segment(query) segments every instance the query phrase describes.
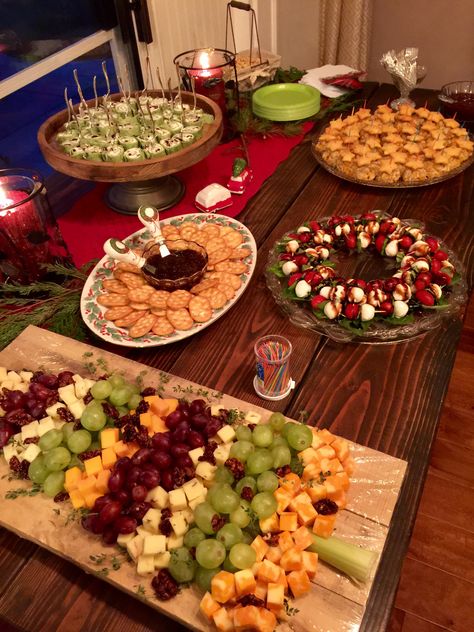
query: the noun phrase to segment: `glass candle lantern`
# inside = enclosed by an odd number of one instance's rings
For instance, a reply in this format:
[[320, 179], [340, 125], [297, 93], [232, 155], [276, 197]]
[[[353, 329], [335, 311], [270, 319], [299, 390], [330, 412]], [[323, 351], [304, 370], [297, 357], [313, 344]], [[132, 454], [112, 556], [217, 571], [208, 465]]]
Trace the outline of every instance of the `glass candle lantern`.
[[48, 202], [43, 179], [37, 172], [24, 169], [0, 169], [0, 282], [11, 281], [28, 284], [47, 275], [44, 265], [50, 263], [60, 263], [72, 265], [72, 258], [62, 237]]

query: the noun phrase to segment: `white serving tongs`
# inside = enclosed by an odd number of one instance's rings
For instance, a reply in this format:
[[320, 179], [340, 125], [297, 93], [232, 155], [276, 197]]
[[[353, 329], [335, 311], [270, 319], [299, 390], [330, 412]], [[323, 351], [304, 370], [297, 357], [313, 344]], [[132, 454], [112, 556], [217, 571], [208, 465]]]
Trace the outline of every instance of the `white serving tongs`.
[[165, 239], [162, 234], [159, 219], [159, 211], [155, 207], [147, 205], [143, 205], [139, 207], [137, 215], [141, 223], [150, 230], [153, 240], [159, 247], [159, 251], [162, 258], [163, 258], [171, 254], [165, 243]]

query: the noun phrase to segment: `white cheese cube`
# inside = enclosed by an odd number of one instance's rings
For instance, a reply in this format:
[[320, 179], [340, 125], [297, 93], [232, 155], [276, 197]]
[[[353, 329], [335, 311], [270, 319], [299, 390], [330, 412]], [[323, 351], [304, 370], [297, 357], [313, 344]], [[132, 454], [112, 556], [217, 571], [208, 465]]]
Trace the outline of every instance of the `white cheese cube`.
[[189, 455], [193, 462], [194, 466], [197, 466], [199, 457], [203, 455], [205, 450], [201, 447], [199, 447], [189, 451], [188, 455]]
[[68, 385], [58, 388], [58, 393], [61, 400], [68, 406], [77, 400], [75, 393], [75, 384], [68, 384]]
[[23, 441], [28, 438], [34, 438], [39, 436], [38, 433], [39, 421], [35, 420], [30, 423], [26, 425], [21, 427], [21, 436]]
[[182, 488], [178, 488], [169, 492], [169, 497], [170, 507], [173, 512], [181, 510], [187, 508], [187, 502], [185, 493]]
[[82, 382], [84, 378], [81, 375], [77, 374], [73, 374], [72, 379], [75, 382], [73, 383], [78, 383]]
[[61, 402], [56, 402], [56, 403], [47, 408], [46, 407], [46, 411], [47, 415], [53, 418], [59, 418], [58, 411], [61, 408], [65, 408], [64, 404]]
[[7, 375], [7, 379], [15, 383], [20, 383], [22, 382], [22, 378], [21, 377], [17, 372], [13, 371], [8, 371]]
[[184, 516], [177, 514], [173, 514], [170, 519], [170, 523], [176, 536], [180, 537], [184, 536], [188, 529], [188, 524]]
[[154, 562], [156, 571], [157, 570], [169, 567], [169, 564], [171, 556], [171, 555], [169, 551], [166, 551], [160, 554], [156, 555], [155, 554]]
[[284, 587], [282, 584], [278, 584], [272, 583], [267, 586], [267, 605], [278, 609], [283, 608], [284, 602]]
[[52, 418], [48, 416], [39, 421], [38, 430], [38, 436], [42, 436], [47, 432], [50, 430], [55, 429], [55, 424]]
[[136, 533], [143, 537], [144, 538], [151, 534], [150, 533], [143, 525], [140, 525], [136, 527]]
[[2, 389], [5, 388], [9, 390], [17, 390], [17, 388], [18, 382], [16, 382], [12, 380], [6, 379], [0, 384], [0, 388]]
[[86, 378], [84, 378], [83, 381], [88, 387], [88, 391], [96, 382], [97, 381], [92, 379]]
[[211, 405], [211, 415], [214, 416], [219, 416], [221, 410], [225, 410], [225, 408], [223, 405], [215, 404], [213, 405]]
[[6, 367], [0, 366], [0, 383], [5, 382], [3, 381], [7, 380], [7, 371]]
[[223, 443], [227, 443], [233, 441], [236, 435], [235, 431], [231, 425], [224, 425], [217, 433], [218, 437], [219, 436]]
[[19, 383], [15, 383], [16, 390], [18, 390], [24, 393], [28, 392], [29, 390], [29, 384], [25, 382], [21, 382]]
[[122, 547], [126, 548], [127, 544], [136, 536], [136, 533], [130, 533], [128, 534], [119, 534], [117, 538], [117, 544]]
[[63, 426], [67, 423], [62, 420], [56, 420], [58, 419], [54, 420], [55, 428], [59, 430], [61, 430]]
[[[25, 371], [20, 371], [19, 374], [23, 382], [28, 383], [30, 382], [32, 375], [33, 377], [33, 372]], [[1, 376], [0, 378], [1, 380]]]
[[35, 460], [35, 459], [41, 452], [41, 450], [37, 444], [31, 443], [26, 448], [22, 454], [23, 459], [27, 460], [30, 463]]
[[191, 501], [189, 501], [189, 507], [194, 513], [194, 511], [197, 506], [205, 501], [205, 496], [203, 495]]
[[178, 536], [174, 533], [172, 533], [167, 539], [167, 547], [168, 551], [171, 551], [172, 549], [179, 548], [183, 546], [184, 538], [183, 536]]
[[82, 399], [73, 402], [69, 404], [68, 405], [69, 410], [74, 417], [76, 419], [80, 419], [84, 410], [85, 410], [86, 406], [83, 401]]
[[143, 543], [144, 537], [139, 534], [133, 537], [126, 545], [127, 550], [131, 558], [135, 561], [137, 561], [138, 557], [142, 554], [143, 550]]
[[195, 475], [200, 477], [206, 481], [212, 481], [215, 472], [218, 467], [211, 464], [206, 461], [202, 461], [197, 464], [195, 471]]
[[168, 493], [161, 486], [157, 486], [149, 491], [146, 497], [146, 501], [151, 503], [154, 508], [161, 509], [166, 508], [169, 504], [169, 500]]
[[155, 568], [154, 557], [153, 555], [140, 555], [137, 560], [137, 574], [144, 576], [148, 575], [154, 572]]
[[261, 414], [258, 413], [254, 411], [250, 411], [246, 413], [244, 420], [246, 424], [250, 424], [250, 423], [254, 424], [258, 424], [260, 422], [261, 418]]
[[166, 552], [166, 536], [162, 535], [149, 535], [145, 537], [143, 545], [143, 555], [155, 555]]
[[88, 393], [89, 389], [89, 387], [87, 383], [83, 380], [75, 383], [75, 394], [77, 399], [81, 399]]
[[218, 446], [214, 452], [214, 456], [216, 460], [216, 464], [221, 467], [229, 457], [231, 447], [231, 443], [224, 443]]
[[190, 480], [183, 484], [182, 488], [187, 498], [188, 502], [202, 495], [202, 491], [204, 488], [202, 484], [195, 478]]
[[18, 457], [19, 456], [19, 452], [14, 444], [8, 444], [3, 447], [3, 454], [5, 459], [9, 464], [10, 459], [14, 457]]
[[157, 534], [159, 533], [159, 524], [161, 520], [161, 509], [152, 508], [147, 511], [142, 520], [144, 529], [150, 533]]

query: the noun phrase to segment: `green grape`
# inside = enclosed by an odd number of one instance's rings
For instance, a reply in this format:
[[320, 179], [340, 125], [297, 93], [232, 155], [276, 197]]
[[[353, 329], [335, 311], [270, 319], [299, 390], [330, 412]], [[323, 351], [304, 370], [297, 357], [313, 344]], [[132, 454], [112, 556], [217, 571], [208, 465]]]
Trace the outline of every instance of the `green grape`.
[[43, 490], [46, 495], [51, 497], [55, 496], [63, 490], [65, 475], [63, 471], [54, 471], [49, 473], [45, 480], [43, 484]]
[[208, 490], [208, 492], [206, 496], [206, 502], [212, 504], [212, 499], [215, 495], [219, 494], [222, 489], [223, 484], [225, 483], [215, 482]]
[[273, 468], [278, 468], [289, 464], [291, 460], [291, 452], [288, 446], [278, 445], [272, 448], [271, 452], [273, 459]]
[[290, 447], [297, 451], [301, 451], [311, 446], [312, 444], [313, 435], [311, 429], [307, 426], [300, 424], [298, 424], [288, 430], [287, 437], [288, 442]]
[[99, 431], [105, 426], [107, 419], [101, 404], [98, 400], [92, 400], [85, 408], [81, 416], [81, 425], [87, 430], [93, 432]]
[[39, 454], [30, 464], [28, 470], [28, 477], [35, 483], [39, 484], [43, 484], [45, 480], [49, 473], [44, 464], [44, 454]]
[[250, 455], [247, 460], [247, 465], [249, 473], [253, 475], [261, 473], [272, 468], [273, 466], [273, 458], [271, 452], [264, 448], [262, 448], [257, 450]]
[[230, 450], [230, 457], [239, 459], [240, 461], [245, 462], [250, 454], [255, 450], [254, 444], [249, 441], [244, 440], [240, 440], [233, 443]]
[[202, 530], [197, 527], [193, 527], [185, 534], [184, 539], [184, 545], [189, 548], [196, 547], [202, 540], [206, 539], [206, 534]]
[[100, 450], [101, 448], [101, 446], [98, 440], [94, 440], [96, 441], [92, 441], [92, 442], [89, 449], [92, 450]]
[[64, 469], [69, 465], [71, 458], [71, 453], [66, 448], [62, 447], [56, 447], [49, 451], [44, 454], [44, 467], [51, 472], [57, 472]]
[[127, 402], [127, 405], [130, 410], [135, 409], [136, 409], [142, 400], [142, 397], [138, 394], [133, 392]]
[[195, 572], [194, 580], [202, 591], [206, 592], [210, 592], [211, 588], [211, 581], [214, 576], [222, 569], [219, 567], [212, 569], [208, 569], [198, 565]]
[[288, 447], [288, 443], [286, 439], [281, 435], [276, 435], [278, 436], [275, 436], [271, 447], [272, 449], [275, 447], [281, 446]]
[[279, 483], [276, 474], [270, 471], [266, 471], [259, 475], [257, 479], [257, 487], [260, 492], [274, 492], [278, 487]]
[[231, 563], [229, 556], [227, 556], [222, 566], [223, 570], [227, 571], [228, 572], [235, 573], [240, 570]]
[[273, 431], [271, 427], [267, 425], [257, 425], [254, 429], [252, 435], [252, 440], [255, 446], [263, 448], [267, 447], [271, 445], [273, 440]]
[[82, 470], [86, 469], [82, 461], [80, 460], [76, 454], [72, 454], [71, 459], [71, 460], [67, 469], [69, 469], [73, 467], [77, 467]]
[[128, 385], [124, 385], [123, 387], [119, 388], [114, 388], [112, 392], [109, 397], [109, 402], [114, 406], [122, 406], [126, 404], [131, 397], [133, 393]]
[[120, 388], [124, 386], [126, 382], [124, 377], [120, 375], [116, 374], [112, 374], [107, 380], [112, 386], [112, 388]]
[[216, 539], [222, 543], [228, 551], [235, 544], [242, 541], [242, 532], [239, 526], [229, 523], [223, 526], [216, 534]]
[[228, 468], [223, 466], [218, 466], [214, 474], [214, 481], [217, 483], [227, 483], [231, 485], [234, 481], [234, 477]]
[[237, 440], [242, 441], [247, 441], [251, 442], [252, 440], [252, 432], [250, 428], [248, 426], [244, 425], [239, 425], [235, 430]]
[[229, 555], [229, 559], [232, 564], [239, 569], [244, 569], [252, 567], [256, 560], [256, 552], [250, 545], [242, 543], [236, 543], [231, 549]]
[[244, 487], [250, 487], [253, 493], [254, 492], [255, 493], [257, 488], [257, 484], [255, 478], [251, 476], [245, 476], [236, 484], [235, 489], [235, 491], [240, 495]]
[[67, 422], [69, 423], [65, 423], [62, 427], [61, 430], [63, 434], [63, 441], [66, 442], [74, 431], [75, 422]]
[[283, 426], [282, 430], [281, 431], [281, 435], [286, 439], [287, 439], [287, 435], [290, 428], [297, 425], [299, 425], [294, 422], [286, 422]]
[[212, 506], [208, 502], [204, 502], [195, 507], [194, 514], [194, 520], [196, 524], [205, 534], [209, 535], [213, 535], [214, 531], [211, 524], [211, 521], [216, 512]]
[[72, 433], [67, 442], [67, 446], [69, 450], [73, 453], [78, 454], [88, 450], [92, 442], [92, 438], [90, 433], [86, 429], [81, 429]]
[[63, 439], [63, 434], [61, 430], [55, 429], [51, 429], [41, 436], [38, 443], [39, 448], [44, 452], [51, 450], [57, 447], [62, 443]]
[[253, 541], [255, 537], [255, 534], [251, 533], [250, 533], [247, 531], [243, 531], [242, 541], [244, 544], [248, 544], [250, 545]]
[[213, 508], [218, 512], [228, 514], [238, 507], [239, 503], [239, 497], [232, 489], [228, 483], [222, 483], [219, 493], [214, 493], [211, 497], [210, 501]]
[[286, 420], [285, 416], [281, 413], [280, 412], [276, 412], [271, 415], [269, 419], [269, 423], [272, 429], [276, 432], [281, 432], [286, 421]]
[[91, 393], [94, 399], [99, 400], [103, 400], [107, 399], [110, 395], [113, 389], [111, 382], [107, 380], [98, 380], [91, 388]]
[[205, 568], [210, 569], [216, 568], [222, 564], [226, 556], [226, 550], [223, 544], [214, 539], [206, 539], [199, 543], [196, 549], [195, 555], [198, 563]]
[[182, 547], [172, 550], [168, 569], [171, 575], [177, 582], [182, 583], [189, 582], [193, 580], [197, 564], [186, 547]]
[[229, 514], [229, 518], [232, 524], [234, 524], [241, 528], [245, 528], [250, 522], [250, 517], [249, 512], [244, 509], [240, 504], [236, 509]]
[[277, 502], [272, 493], [268, 492], [260, 492], [254, 496], [251, 502], [251, 508], [257, 515], [259, 519], [264, 519], [269, 517], [276, 511], [277, 507]]
[[128, 414], [129, 412], [129, 411], [128, 407], [124, 406], [117, 406], [116, 408], [119, 414], [119, 417], [121, 417]]

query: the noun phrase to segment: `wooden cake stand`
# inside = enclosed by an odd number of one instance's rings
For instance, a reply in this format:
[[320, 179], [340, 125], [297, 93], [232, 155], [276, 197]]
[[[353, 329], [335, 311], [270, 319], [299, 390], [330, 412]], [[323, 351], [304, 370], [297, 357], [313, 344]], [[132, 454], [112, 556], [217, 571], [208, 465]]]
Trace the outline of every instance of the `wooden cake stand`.
[[[47, 162], [56, 170], [72, 177], [86, 180], [115, 183], [106, 191], [106, 202], [112, 209], [125, 214], [135, 214], [139, 206], [143, 204], [151, 205], [163, 210], [177, 204], [184, 194], [185, 186], [177, 177], [171, 175], [191, 166], [206, 157], [219, 142], [223, 134], [222, 113], [218, 105], [210, 99], [198, 94], [196, 106], [213, 115], [214, 122], [204, 125], [202, 137], [191, 145], [175, 153], [158, 158], [140, 161], [119, 163], [91, 161], [74, 158], [63, 152], [55, 139], [57, 133], [69, 117], [66, 109], [48, 118], [41, 126], [38, 132], [38, 143]], [[181, 92], [183, 102], [193, 105], [193, 94], [188, 92]], [[109, 98], [115, 101], [120, 100], [122, 94], [113, 94]], [[149, 96], [161, 97], [161, 92], [148, 91]], [[93, 108], [94, 99], [87, 102]]]

